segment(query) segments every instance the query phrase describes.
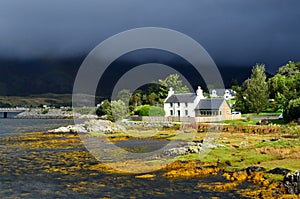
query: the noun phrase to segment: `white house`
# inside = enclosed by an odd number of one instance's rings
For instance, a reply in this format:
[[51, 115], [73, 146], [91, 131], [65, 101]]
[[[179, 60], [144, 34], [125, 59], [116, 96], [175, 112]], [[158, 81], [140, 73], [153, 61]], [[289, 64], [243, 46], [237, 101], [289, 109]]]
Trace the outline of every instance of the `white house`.
[[236, 92], [231, 89], [215, 89], [211, 90], [211, 92], [210, 97], [213, 98], [222, 98], [222, 97], [227, 100], [232, 99], [234, 99]]
[[164, 116], [168, 117], [170, 116], [183, 117], [195, 117], [195, 109], [201, 99], [206, 99], [203, 95], [203, 91], [200, 86], [199, 86], [196, 92], [197, 93], [190, 93], [174, 94], [174, 92], [172, 88], [169, 89], [168, 95], [164, 102], [164, 108], [166, 115]]
[[222, 116], [226, 116], [231, 115], [231, 109], [229, 105], [225, 99], [221, 97], [217, 98], [205, 98], [203, 95], [203, 91], [199, 85], [196, 93], [189, 93], [175, 94], [172, 88], [169, 89], [168, 96], [164, 102], [165, 117], [201, 117]]

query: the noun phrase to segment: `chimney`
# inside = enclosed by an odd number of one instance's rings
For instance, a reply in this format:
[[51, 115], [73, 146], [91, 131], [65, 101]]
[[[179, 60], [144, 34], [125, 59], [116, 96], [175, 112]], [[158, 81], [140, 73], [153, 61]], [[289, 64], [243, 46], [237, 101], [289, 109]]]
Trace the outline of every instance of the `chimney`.
[[203, 93], [203, 91], [199, 85], [198, 88], [196, 91], [196, 95], [200, 97], [200, 98], [204, 98]]
[[172, 96], [174, 93], [173, 88], [171, 86], [168, 92], [168, 97]]

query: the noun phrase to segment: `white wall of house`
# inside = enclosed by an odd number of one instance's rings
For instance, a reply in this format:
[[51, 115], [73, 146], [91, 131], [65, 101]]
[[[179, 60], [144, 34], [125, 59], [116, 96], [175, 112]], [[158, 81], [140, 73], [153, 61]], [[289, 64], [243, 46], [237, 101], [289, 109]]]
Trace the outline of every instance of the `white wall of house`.
[[179, 117], [177, 116], [186, 117], [195, 117], [195, 108], [197, 104], [195, 106], [195, 102], [193, 103], [166, 103], [164, 104], [164, 108], [166, 115], [164, 115], [168, 117], [170, 116], [174, 116]]
[[[165, 116], [168, 117], [172, 116], [177, 117], [195, 117], [195, 109], [198, 104], [200, 100], [205, 98], [203, 95], [203, 91], [200, 86], [199, 86], [196, 92], [196, 97], [194, 101], [195, 102], [190, 103], [164, 103]], [[172, 88], [171, 87], [168, 93], [168, 97], [165, 100], [165, 102], [166, 102], [168, 98], [174, 94], [174, 92]]]

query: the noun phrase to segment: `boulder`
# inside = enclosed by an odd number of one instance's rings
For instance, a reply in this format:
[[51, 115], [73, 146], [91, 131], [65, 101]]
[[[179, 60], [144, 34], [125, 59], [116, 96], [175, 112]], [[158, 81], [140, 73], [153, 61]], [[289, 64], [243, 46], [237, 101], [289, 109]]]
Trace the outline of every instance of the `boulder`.
[[284, 175], [288, 174], [291, 170], [283, 168], [277, 168], [279, 167], [275, 168], [267, 172], [268, 173], [275, 174], [279, 174]]
[[173, 157], [176, 156], [184, 155], [188, 154], [188, 151], [186, 147], [180, 147], [176, 148], [173, 148], [166, 150], [163, 151], [162, 155], [167, 156]]
[[98, 132], [103, 132], [107, 134], [112, 134], [120, 132], [125, 131], [123, 127], [119, 125], [106, 120], [98, 120], [93, 119], [86, 121], [87, 122], [81, 124], [71, 125], [64, 127], [59, 127], [59, 128], [47, 131], [49, 133], [79, 133]]
[[248, 175], [249, 175], [254, 172], [266, 171], [265, 170], [265, 168], [257, 166], [249, 166], [249, 167], [245, 169]]
[[298, 171], [294, 171], [296, 172], [290, 172], [286, 174], [283, 181], [284, 181], [284, 185], [285, 189], [288, 194], [299, 194], [300, 192], [300, 172]]
[[255, 124], [259, 125], [268, 125], [269, 123], [270, 122], [266, 119], [263, 119], [261, 120]]

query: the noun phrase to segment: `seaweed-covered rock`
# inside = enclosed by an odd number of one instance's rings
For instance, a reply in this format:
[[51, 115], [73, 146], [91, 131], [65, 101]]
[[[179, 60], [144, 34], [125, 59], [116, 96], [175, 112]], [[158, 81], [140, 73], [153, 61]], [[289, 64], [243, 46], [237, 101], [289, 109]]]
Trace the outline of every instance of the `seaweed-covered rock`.
[[283, 182], [284, 180], [284, 186], [286, 190], [287, 193], [290, 194], [299, 194], [300, 192], [300, 172], [298, 171], [294, 171], [296, 172], [290, 172], [287, 174], [285, 176]]
[[249, 166], [249, 167], [245, 169], [248, 175], [249, 175], [254, 172], [266, 171], [265, 170], [265, 168], [257, 166]]
[[288, 174], [291, 170], [283, 168], [277, 168], [279, 167], [275, 168], [267, 172], [268, 173], [275, 174], [279, 174], [284, 175]]

